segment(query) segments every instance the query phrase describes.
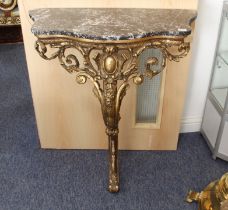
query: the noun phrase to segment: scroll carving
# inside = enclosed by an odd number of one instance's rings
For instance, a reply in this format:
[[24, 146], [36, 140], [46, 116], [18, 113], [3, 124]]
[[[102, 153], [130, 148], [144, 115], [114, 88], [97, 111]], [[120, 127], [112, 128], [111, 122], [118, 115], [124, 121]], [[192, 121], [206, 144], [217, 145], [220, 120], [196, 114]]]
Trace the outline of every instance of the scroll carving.
[[[129, 85], [129, 81], [131, 80], [138, 85], [142, 83], [145, 77], [152, 78], [163, 70], [166, 65], [166, 60], [174, 61], [178, 62], [181, 58], [185, 57], [189, 51], [190, 47], [189, 43], [184, 42], [182, 39], [178, 40], [166, 39], [151, 40], [137, 43], [117, 44], [113, 45], [104, 43], [102, 44], [81, 42], [79, 41], [75, 42], [66, 38], [53, 38], [46, 39], [39, 38], [36, 43], [35, 47], [41, 57], [47, 60], [51, 60], [58, 57], [61, 66], [70, 73], [77, 73], [76, 80], [79, 84], [84, 84], [89, 79], [94, 83], [96, 83], [95, 88], [95, 95], [103, 102], [105, 93], [107, 98], [112, 96], [111, 92], [100, 88], [100, 82], [105, 80], [107, 84], [112, 84], [111, 86], [118, 81], [122, 81], [117, 92], [118, 94], [116, 105], [116, 110], [120, 106], [124, 93]], [[153, 70], [153, 66], [158, 64], [158, 57], [152, 57], [147, 60], [145, 64], [145, 69], [143, 73], [138, 72], [138, 58], [143, 51], [150, 48], [160, 49], [163, 55], [162, 66], [160, 70], [158, 71]], [[82, 55], [83, 61], [80, 63], [76, 55], [72, 54], [66, 55], [66, 49], [74, 49]], [[170, 48], [174, 46], [177, 50], [177, 54], [171, 53]], [[48, 55], [48, 47], [54, 49], [53, 53]], [[105, 86], [109, 88], [109, 85]]]

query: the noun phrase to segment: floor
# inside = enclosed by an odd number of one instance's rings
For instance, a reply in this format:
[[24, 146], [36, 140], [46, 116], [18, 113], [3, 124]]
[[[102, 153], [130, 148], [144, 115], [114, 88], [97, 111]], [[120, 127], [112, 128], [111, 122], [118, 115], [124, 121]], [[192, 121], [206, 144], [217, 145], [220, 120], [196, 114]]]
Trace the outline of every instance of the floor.
[[[22, 42], [23, 38], [22, 37], [22, 33], [21, 26], [2, 26], [1, 24], [0, 29], [0, 44], [5, 43], [11, 43]], [[1, 0], [0, 2], [2, 2]]]
[[201, 190], [212, 180], [220, 178], [228, 169], [228, 163], [219, 159], [213, 160], [210, 152], [203, 138], [200, 133], [181, 134], [177, 151], [170, 152], [158, 151], [120, 151], [121, 191], [117, 194], [110, 194], [107, 190], [107, 151], [51, 150], [44, 150], [40, 149], [31, 95], [28, 78], [23, 45], [19, 44], [12, 45], [0, 45], [0, 210], [96, 210], [148, 210], [197, 210], [197, 204], [189, 204], [184, 201], [189, 189]]

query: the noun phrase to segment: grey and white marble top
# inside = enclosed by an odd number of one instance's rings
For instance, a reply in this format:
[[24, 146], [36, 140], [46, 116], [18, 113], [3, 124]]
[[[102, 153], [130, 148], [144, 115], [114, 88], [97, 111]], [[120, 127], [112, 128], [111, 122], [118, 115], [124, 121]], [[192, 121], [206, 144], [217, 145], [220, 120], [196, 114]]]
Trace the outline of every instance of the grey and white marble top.
[[190, 24], [196, 17], [196, 11], [191, 10], [169, 9], [131, 9], [103, 8], [62, 8], [64, 9], [56, 8], [50, 9], [46, 8], [44, 9], [37, 9], [29, 12], [31, 18], [34, 22], [32, 28], [32, 32], [36, 35], [63, 35], [96, 40], [128, 40], [148, 37], [160, 35], [169, 36], [188, 36], [191, 32]]

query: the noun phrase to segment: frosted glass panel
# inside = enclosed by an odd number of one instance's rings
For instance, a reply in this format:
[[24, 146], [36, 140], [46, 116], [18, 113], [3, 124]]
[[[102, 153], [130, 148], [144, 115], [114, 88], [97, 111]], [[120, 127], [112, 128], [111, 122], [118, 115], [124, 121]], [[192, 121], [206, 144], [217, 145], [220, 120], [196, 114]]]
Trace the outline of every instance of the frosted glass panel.
[[[156, 123], [158, 115], [160, 98], [161, 87], [162, 77], [162, 73], [157, 75], [152, 79], [150, 80], [146, 78], [145, 79], [143, 84], [137, 87], [137, 92], [136, 111], [136, 123]], [[153, 66], [154, 71], [155, 70], [159, 70], [161, 68], [162, 60], [162, 54], [160, 50], [156, 49], [151, 49], [144, 51], [141, 55], [139, 59], [139, 68], [142, 73], [145, 69], [145, 61], [149, 58], [154, 56], [158, 58], [159, 59], [159, 63], [158, 64]]]

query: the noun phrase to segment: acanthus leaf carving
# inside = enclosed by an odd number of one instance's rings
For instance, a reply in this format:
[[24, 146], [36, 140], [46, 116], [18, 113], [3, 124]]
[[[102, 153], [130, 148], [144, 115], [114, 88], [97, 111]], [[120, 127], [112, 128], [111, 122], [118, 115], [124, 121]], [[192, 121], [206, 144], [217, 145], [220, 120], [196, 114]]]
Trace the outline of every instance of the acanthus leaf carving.
[[[47, 60], [51, 60], [57, 58], [58, 56], [61, 66], [70, 73], [79, 72], [75, 80], [80, 84], [86, 83], [88, 77], [94, 83], [96, 83], [95, 88], [97, 87], [98, 81], [103, 81], [112, 79], [113, 82], [122, 81], [124, 82], [121, 84], [127, 84], [132, 78], [134, 83], [138, 85], [142, 83], [145, 77], [152, 78], [159, 73], [165, 68], [167, 59], [178, 62], [180, 58], [186, 56], [189, 51], [190, 47], [189, 43], [185, 43], [183, 39], [152, 39], [137, 43], [119, 43], [114, 45], [103, 43], [88, 43], [81, 41], [73, 41], [66, 38], [57, 38], [53, 37], [48, 39], [42, 38], [38, 38], [35, 47], [41, 57]], [[159, 71], [155, 71], [150, 67], [157, 64], [159, 59], [153, 56], [146, 61], [144, 73], [140, 73], [138, 70], [138, 58], [141, 53], [148, 48], [160, 49], [163, 55], [161, 68]], [[83, 61], [81, 65], [76, 55], [72, 54], [66, 55], [66, 49], [74, 49], [82, 55]], [[109, 102], [112, 98], [107, 94], [103, 95], [105, 91], [101, 89], [99, 84], [97, 96], [105, 98], [108, 97]], [[168, 50], [172, 47], [177, 47], [178, 54], [174, 54]], [[48, 55], [48, 47], [53, 49], [56, 51]], [[92, 51], [96, 52], [94, 57], [90, 56]], [[94, 66], [91, 60], [95, 60], [96, 66]], [[120, 101], [120, 98], [116, 99]]]

